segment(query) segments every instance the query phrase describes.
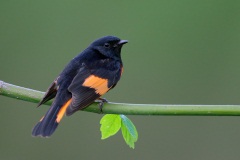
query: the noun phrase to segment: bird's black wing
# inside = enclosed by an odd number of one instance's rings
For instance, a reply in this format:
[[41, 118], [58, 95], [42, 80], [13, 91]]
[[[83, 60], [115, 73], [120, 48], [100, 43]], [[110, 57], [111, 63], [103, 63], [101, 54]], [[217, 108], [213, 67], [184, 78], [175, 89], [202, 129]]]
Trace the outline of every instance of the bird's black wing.
[[58, 86], [57, 82], [58, 78], [54, 80], [54, 81], [47, 90], [41, 101], [38, 103], [38, 107], [39, 106], [54, 98], [56, 95], [57, 94]]
[[[66, 115], [70, 115], [74, 113], [75, 111], [80, 110], [86, 107], [92, 103], [97, 99], [107, 92], [113, 87], [111, 86], [115, 86], [117, 82], [120, 78], [121, 72], [121, 68], [117, 66], [117, 67], [108, 68], [110, 67], [108, 66], [112, 66], [110, 61], [110, 63], [105, 66], [106, 67], [101, 67], [93, 69], [89, 69], [87, 66], [83, 66], [79, 71], [68, 88], [68, 89], [72, 94], [72, 101], [69, 107], [67, 108]], [[99, 66], [104, 66], [102, 65], [96, 65]], [[116, 62], [111, 62], [114, 63]]]

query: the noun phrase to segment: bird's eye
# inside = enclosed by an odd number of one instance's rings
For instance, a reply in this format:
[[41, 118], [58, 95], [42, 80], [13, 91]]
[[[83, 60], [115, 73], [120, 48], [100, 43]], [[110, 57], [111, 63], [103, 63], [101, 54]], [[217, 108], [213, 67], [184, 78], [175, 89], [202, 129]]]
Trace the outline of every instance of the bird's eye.
[[110, 46], [110, 44], [109, 43], [105, 43], [104, 46], [105, 48], [109, 48]]

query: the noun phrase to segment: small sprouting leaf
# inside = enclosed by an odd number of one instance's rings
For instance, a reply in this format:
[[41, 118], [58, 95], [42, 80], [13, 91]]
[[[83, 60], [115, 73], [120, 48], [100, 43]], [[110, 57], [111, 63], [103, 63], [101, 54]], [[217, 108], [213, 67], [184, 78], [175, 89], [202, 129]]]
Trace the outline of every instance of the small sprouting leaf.
[[120, 116], [122, 120], [121, 123], [122, 121], [121, 126], [122, 134], [126, 143], [130, 146], [129, 147], [134, 149], [135, 146], [134, 145], [135, 141], [136, 142], [138, 138], [138, 133], [135, 126], [134, 125], [131, 121], [132, 120], [128, 119], [125, 115], [120, 115]]
[[101, 139], [105, 139], [117, 133], [121, 126], [121, 120], [120, 115], [112, 114], [106, 114], [105, 117], [104, 115], [100, 121], [101, 126], [100, 129], [102, 135]]
[[121, 127], [123, 137], [125, 141], [129, 147], [134, 149], [135, 145], [135, 143], [138, 139], [138, 133], [135, 126], [134, 125], [131, 121], [131, 120], [126, 117], [125, 115], [107, 114], [105, 116], [104, 115], [100, 121], [101, 126], [100, 128], [102, 136], [101, 139], [105, 139], [117, 133]]

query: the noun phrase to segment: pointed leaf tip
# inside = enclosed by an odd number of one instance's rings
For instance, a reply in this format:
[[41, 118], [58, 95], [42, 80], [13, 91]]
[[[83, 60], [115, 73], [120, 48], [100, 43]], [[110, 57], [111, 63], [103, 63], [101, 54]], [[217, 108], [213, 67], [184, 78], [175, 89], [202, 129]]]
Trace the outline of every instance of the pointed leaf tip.
[[129, 147], [134, 149], [135, 145], [134, 145], [135, 143], [138, 139], [138, 133], [135, 126], [134, 125], [131, 121], [132, 120], [128, 119], [125, 115], [120, 115], [120, 116], [122, 120], [121, 123], [122, 121], [121, 126], [122, 134], [126, 143], [130, 146]]

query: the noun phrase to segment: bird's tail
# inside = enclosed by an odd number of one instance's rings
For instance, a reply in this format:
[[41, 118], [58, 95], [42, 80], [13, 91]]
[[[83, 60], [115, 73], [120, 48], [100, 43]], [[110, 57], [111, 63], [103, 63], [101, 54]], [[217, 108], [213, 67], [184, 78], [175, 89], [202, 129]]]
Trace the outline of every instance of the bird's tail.
[[53, 104], [46, 114], [40, 120], [33, 129], [32, 132], [32, 136], [50, 137], [56, 129], [66, 111], [67, 108], [70, 104], [72, 100], [73, 99], [69, 99], [65, 104], [61, 106], [62, 105]]

